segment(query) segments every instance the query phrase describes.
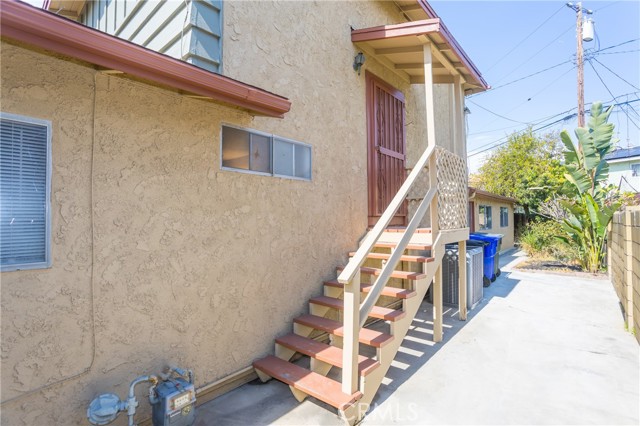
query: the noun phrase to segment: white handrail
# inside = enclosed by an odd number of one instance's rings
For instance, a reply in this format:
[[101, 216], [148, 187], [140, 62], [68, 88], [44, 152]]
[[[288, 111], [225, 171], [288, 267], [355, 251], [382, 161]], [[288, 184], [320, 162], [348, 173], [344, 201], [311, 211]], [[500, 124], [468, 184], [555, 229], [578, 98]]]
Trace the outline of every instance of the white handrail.
[[437, 188], [432, 187], [425, 196], [407, 227], [400, 241], [397, 245], [360, 307], [359, 319], [360, 327], [363, 327], [373, 306], [374, 306], [387, 282], [391, 276], [418, 226], [437, 192]]
[[[391, 220], [406, 198], [409, 191], [416, 180], [419, 174], [427, 164], [435, 149], [435, 145], [431, 145], [425, 150], [413, 169], [387, 208], [374, 227], [369, 233], [359, 248], [338, 277], [338, 281], [344, 285], [349, 283], [360, 268], [382, 234], [386, 229]], [[430, 182], [431, 188], [435, 188], [437, 182]]]

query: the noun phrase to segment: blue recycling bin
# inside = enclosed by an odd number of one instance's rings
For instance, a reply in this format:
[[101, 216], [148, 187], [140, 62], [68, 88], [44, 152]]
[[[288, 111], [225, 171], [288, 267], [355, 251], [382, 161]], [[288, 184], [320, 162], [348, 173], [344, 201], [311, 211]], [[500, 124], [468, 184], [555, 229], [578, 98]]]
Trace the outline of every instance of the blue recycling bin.
[[496, 267], [496, 255], [498, 251], [498, 247], [502, 237], [499, 238], [485, 234], [471, 233], [469, 238], [473, 241], [480, 241], [490, 243], [485, 247], [484, 254], [484, 276], [491, 282], [495, 281], [497, 275], [495, 271]]
[[499, 256], [502, 249], [502, 240], [504, 236], [503, 234], [496, 234], [480, 232], [476, 232], [475, 234], [493, 238], [497, 239], [497, 247], [495, 255], [494, 264], [494, 272], [496, 277], [500, 276], [501, 272], [499, 268]]

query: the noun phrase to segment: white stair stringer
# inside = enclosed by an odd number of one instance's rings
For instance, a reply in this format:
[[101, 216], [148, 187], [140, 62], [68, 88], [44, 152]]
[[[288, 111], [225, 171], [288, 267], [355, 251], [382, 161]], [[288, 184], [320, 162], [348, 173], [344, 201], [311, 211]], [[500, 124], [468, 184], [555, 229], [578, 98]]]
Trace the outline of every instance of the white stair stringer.
[[408, 331], [434, 278], [436, 273], [442, 262], [444, 244], [439, 244], [436, 240], [435, 249], [435, 258], [433, 262], [425, 264], [424, 270], [426, 278], [414, 281], [416, 296], [403, 301], [403, 306], [406, 316], [401, 320], [390, 323], [391, 331], [394, 340], [378, 350], [377, 360], [380, 364], [379, 368], [371, 374], [360, 378], [360, 387], [363, 397], [345, 410], [340, 410], [340, 415], [347, 425], [353, 425], [363, 418], [376, 395], [378, 390]]

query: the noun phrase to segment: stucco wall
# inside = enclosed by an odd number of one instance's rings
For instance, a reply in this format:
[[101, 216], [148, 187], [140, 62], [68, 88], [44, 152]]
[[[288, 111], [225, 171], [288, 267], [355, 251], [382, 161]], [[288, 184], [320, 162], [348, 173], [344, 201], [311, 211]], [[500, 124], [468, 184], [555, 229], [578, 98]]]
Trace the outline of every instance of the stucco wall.
[[[403, 21], [393, 3], [353, 2], [232, 2], [225, 4], [224, 54], [225, 74], [291, 98], [292, 109], [283, 120], [253, 117], [242, 111], [194, 99], [117, 77], [97, 73], [93, 69], [6, 43], [2, 44], [2, 111], [53, 121], [52, 238], [53, 267], [45, 270], [2, 273], [2, 401], [2, 424], [84, 424], [87, 405], [97, 393], [114, 392], [124, 397], [129, 382], [138, 375], [156, 373], [169, 363], [195, 369], [198, 387], [250, 365], [251, 361], [273, 350], [273, 337], [291, 330], [290, 319], [306, 310], [307, 297], [321, 293], [321, 281], [335, 276], [334, 267], [345, 262], [347, 252], [354, 249], [367, 223], [365, 90], [364, 71], [369, 70], [406, 93], [408, 165], [412, 165], [426, 145], [424, 86], [412, 86], [369, 57], [360, 77], [351, 67], [356, 50], [350, 40], [350, 29]], [[313, 152], [313, 181], [309, 182], [220, 171], [220, 125], [224, 123], [256, 129], [311, 144]], [[444, 106], [450, 103], [437, 89], [436, 100]], [[59, 383], [42, 391], [19, 397], [50, 383]], [[140, 417], [148, 415], [147, 403], [142, 402]]]
[[[475, 231], [500, 234], [504, 235], [502, 242], [502, 250], [514, 247], [514, 214], [513, 205], [509, 203], [499, 201], [491, 198], [487, 198], [477, 194], [472, 200], [474, 203], [474, 217]], [[492, 207], [492, 228], [481, 230], [480, 228], [479, 215], [479, 205], [486, 205]], [[508, 207], [508, 227], [500, 227], [500, 207]]]
[[[140, 374], [156, 373], [169, 362], [196, 369], [198, 386], [213, 381], [249, 365], [252, 360], [273, 349], [273, 337], [290, 329], [290, 318], [306, 310], [306, 298], [321, 291], [321, 281], [332, 276], [335, 265], [345, 262], [347, 252], [354, 249], [366, 226], [365, 157], [340, 155], [343, 141], [329, 126], [313, 138], [299, 138], [314, 145], [314, 180], [309, 182], [219, 171], [219, 138], [221, 122], [263, 129], [245, 112], [187, 98], [116, 77], [98, 74], [87, 68], [4, 43], [2, 47], [2, 111], [51, 120], [53, 124], [52, 242], [53, 268], [45, 270], [2, 273], [2, 399], [6, 400], [92, 368], [86, 375], [2, 405], [2, 424], [83, 424], [86, 407], [95, 394], [108, 391], [124, 395], [129, 381]], [[93, 332], [96, 336], [96, 356], [92, 364]], [[95, 310], [95, 329], [93, 325], [92, 303]]]

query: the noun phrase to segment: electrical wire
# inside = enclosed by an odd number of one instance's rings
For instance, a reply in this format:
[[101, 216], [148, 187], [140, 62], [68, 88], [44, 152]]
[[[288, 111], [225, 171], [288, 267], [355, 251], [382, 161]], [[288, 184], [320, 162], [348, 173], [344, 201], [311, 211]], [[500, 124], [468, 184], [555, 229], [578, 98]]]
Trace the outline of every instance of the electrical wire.
[[[510, 109], [510, 113], [518, 109], [527, 103], [546, 90], [555, 83], [567, 74], [576, 68], [576, 66], [572, 66], [572, 67], [563, 73], [546, 85], [532, 96], [527, 97], [527, 99], [522, 102], [514, 107]], [[529, 124], [529, 122], [523, 122], [512, 119], [509, 118], [494, 112], [474, 102], [469, 98], [468, 101], [490, 113], [498, 117], [514, 122], [524, 124]], [[486, 124], [491, 124], [498, 120], [496, 119]]]
[[503, 81], [507, 77], [511, 75], [520, 68], [538, 55], [542, 52], [548, 47], [576, 26], [573, 24], [565, 30], [555, 38], [548, 43], [535, 53], [508, 73], [499, 79], [496, 83]]
[[513, 52], [535, 33], [551, 19], [556, 15], [562, 10], [563, 10], [565, 6], [564, 4], [546, 19], [531, 32], [524, 38], [519, 42], [510, 50], [491, 66], [484, 71], [488, 72], [501, 62]]
[[591, 58], [595, 61], [610, 72], [623, 81], [635, 89], [640, 91], [640, 88], [639, 88], [628, 81], [619, 75], [614, 71], [602, 63], [596, 58], [594, 57], [595, 58]]
[[468, 100], [469, 102], [486, 111], [490, 113], [491, 114], [503, 119], [513, 122], [521, 124], [528, 124], [525, 122], [523, 122], [515, 120], [509, 118], [494, 112], [482, 106], [471, 100]]
[[88, 366], [78, 373], [54, 381], [7, 399], [0, 402], [1, 405], [17, 400], [49, 388], [83, 376], [91, 372], [95, 363], [97, 350], [96, 326], [95, 299], [95, 229], [94, 186], [95, 155], [96, 135], [96, 120], [97, 98], [97, 81], [100, 71], [94, 74], [93, 118], [91, 146], [90, 193], [90, 202], [91, 210], [90, 215], [91, 261], [90, 284], [89, 289], [91, 341], [91, 360]]
[[[497, 140], [486, 144], [485, 144], [473, 150], [473, 152], [468, 154], [468, 158], [490, 150], [502, 145], [508, 142], [508, 138], [512, 135], [507, 135]], [[531, 128], [531, 132], [542, 130], [560, 122], [569, 120], [577, 116], [577, 113], [572, 113], [552, 122], [536, 128]], [[636, 102], [640, 102], [640, 98], [634, 100], [612, 104], [611, 106], [618, 106], [622, 107]], [[557, 116], [567, 113], [577, 108], [577, 107], [572, 108], [572, 109], [556, 115]], [[527, 128], [515, 133], [521, 133], [528, 130], [531, 126], [528, 126]], [[585, 106], [593, 104], [588, 102]], [[619, 95], [618, 97], [626, 96], [624, 95]]]
[[[617, 98], [613, 94], [604, 81], [594, 66], [591, 60], [588, 61], [588, 62], [598, 78], [601, 82], [605, 88], [613, 98], [617, 101]], [[625, 112], [625, 113], [631, 122], [636, 128], [640, 130], [640, 127], [632, 120], [631, 119], [626, 111]]]

